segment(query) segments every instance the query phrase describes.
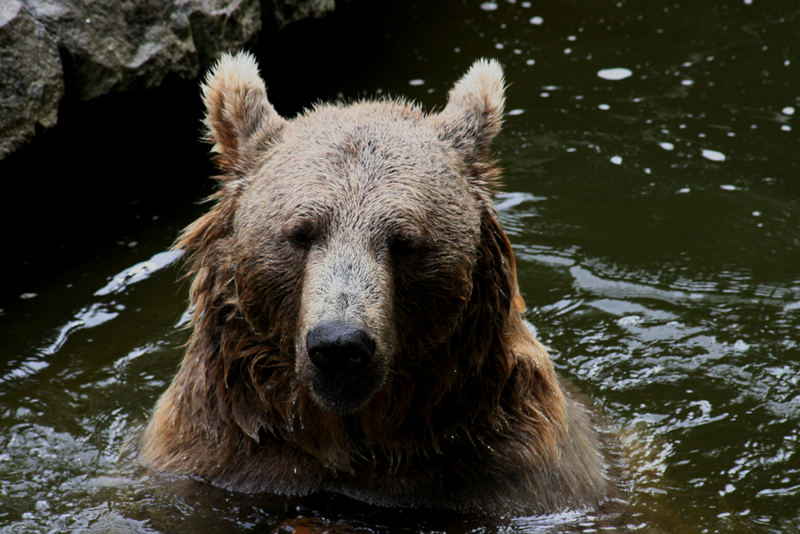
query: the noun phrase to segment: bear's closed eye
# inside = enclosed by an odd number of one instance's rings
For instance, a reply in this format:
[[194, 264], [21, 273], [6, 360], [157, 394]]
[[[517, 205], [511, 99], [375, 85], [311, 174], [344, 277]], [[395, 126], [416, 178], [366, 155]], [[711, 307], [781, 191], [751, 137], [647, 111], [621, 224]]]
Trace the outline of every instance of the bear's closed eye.
[[314, 243], [318, 236], [319, 232], [318, 228], [311, 221], [303, 221], [285, 227], [282, 232], [285, 239], [290, 242], [293, 246], [303, 250], [308, 250]]
[[422, 253], [429, 245], [423, 237], [420, 232], [410, 231], [397, 232], [389, 239], [388, 243], [390, 252], [394, 255], [412, 255]]

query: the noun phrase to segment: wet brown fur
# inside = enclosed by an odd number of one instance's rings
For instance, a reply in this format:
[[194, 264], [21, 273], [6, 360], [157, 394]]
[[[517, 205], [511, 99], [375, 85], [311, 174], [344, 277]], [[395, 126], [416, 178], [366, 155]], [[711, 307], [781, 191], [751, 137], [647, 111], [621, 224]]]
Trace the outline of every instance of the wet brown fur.
[[[452, 238], [474, 243], [474, 251], [424, 251], [410, 260], [391, 262], [386, 316], [405, 323], [385, 326], [388, 375], [363, 408], [341, 415], [315, 400], [304, 380], [296, 343], [309, 303], [303, 292], [310, 271], [291, 254], [261, 255], [260, 248], [277, 246], [253, 230], [265, 222], [250, 213], [259, 194], [269, 194], [269, 185], [252, 186], [249, 177], [273, 158], [279, 159], [289, 123], [277, 115], [267, 99], [250, 57], [226, 57], [206, 84], [207, 126], [223, 173], [211, 210], [186, 229], [175, 246], [188, 252], [193, 330], [180, 371], [158, 404], [140, 445], [142, 461], [156, 469], [202, 476], [217, 485], [239, 491], [299, 495], [323, 491], [339, 492], [376, 505], [492, 512], [542, 512], [596, 505], [607, 497], [609, 489], [594, 432], [583, 407], [564, 392], [545, 349], [531, 336], [520, 315], [523, 305], [517, 286], [513, 251], [490, 204], [499, 174], [489, 155], [489, 143], [497, 132], [502, 111], [502, 78], [480, 79], [500, 70], [475, 68], [468, 85], [452, 91], [448, 106], [438, 115], [425, 116], [418, 108], [403, 102], [356, 103], [349, 112], [338, 106], [319, 106], [294, 121], [318, 121], [336, 131], [339, 120], [359, 123], [364, 136], [343, 140], [326, 160], [348, 176], [364, 171], [349, 164], [368, 158], [370, 171], [414, 173], [415, 160], [384, 169], [381, 144], [370, 145], [370, 120], [399, 125], [423, 123], [438, 136], [430, 153], [418, 154], [446, 176], [458, 174], [468, 179], [470, 196], [453, 200], [473, 206], [475, 231]], [[399, 228], [422, 240], [418, 232], [437, 232], [438, 243], [448, 243], [438, 228]], [[307, 150], [318, 151], [331, 144], [309, 138]], [[420, 289], [426, 295], [408, 296], [406, 288]], [[363, 245], [381, 258], [381, 247]], [[247, 61], [243, 73], [229, 71]], [[292, 200], [290, 191], [274, 191]]]

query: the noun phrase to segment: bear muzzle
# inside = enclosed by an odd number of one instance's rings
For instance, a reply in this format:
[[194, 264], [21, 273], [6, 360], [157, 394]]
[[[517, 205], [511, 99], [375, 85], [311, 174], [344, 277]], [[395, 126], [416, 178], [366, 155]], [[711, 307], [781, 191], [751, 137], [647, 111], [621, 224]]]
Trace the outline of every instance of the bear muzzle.
[[376, 342], [364, 329], [342, 322], [323, 322], [308, 330], [305, 336], [305, 360], [308, 364], [301, 366], [305, 369], [301, 374], [305, 376], [312, 395], [320, 405], [329, 410], [342, 414], [355, 412], [368, 402], [372, 395], [382, 387], [386, 379], [386, 363], [376, 350]]

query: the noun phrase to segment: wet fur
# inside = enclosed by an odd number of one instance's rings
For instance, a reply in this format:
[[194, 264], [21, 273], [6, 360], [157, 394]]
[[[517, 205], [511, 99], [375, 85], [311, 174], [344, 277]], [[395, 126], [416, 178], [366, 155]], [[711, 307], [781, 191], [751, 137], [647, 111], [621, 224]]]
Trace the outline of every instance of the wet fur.
[[[250, 176], [270, 157], [278, 158], [288, 123], [274, 112], [250, 56], [225, 57], [206, 83], [207, 124], [222, 173], [212, 209], [185, 230], [175, 247], [188, 251], [193, 330], [180, 371], [159, 402], [140, 444], [142, 461], [156, 469], [202, 476], [217, 485], [239, 491], [299, 495], [332, 490], [375, 505], [502, 513], [543, 512], [597, 505], [609, 492], [596, 437], [583, 407], [566, 394], [543, 347], [530, 335], [520, 316], [523, 306], [517, 287], [513, 253], [490, 202], [500, 174], [489, 156], [489, 143], [499, 130], [503, 106], [503, 77], [496, 63], [479, 62], [455, 87], [443, 112], [428, 116], [406, 102], [361, 102], [344, 111], [338, 106], [319, 106], [294, 121], [323, 121], [333, 132], [348, 120], [368, 126], [375, 116], [382, 123], [422, 123], [452, 150], [419, 158], [446, 156], [441, 171], [467, 177], [470, 194], [474, 230], [457, 237], [464, 243], [475, 241], [468, 255], [443, 257], [436, 252], [393, 265], [386, 315], [394, 324], [383, 325], [387, 372], [378, 390], [361, 409], [343, 415], [325, 408], [309, 391], [296, 343], [311, 298], [303, 293], [307, 267], [288, 252], [264, 258], [253, 250], [265, 246], [248, 230], [263, 222], [246, 212]], [[349, 140], [327, 159], [339, 169], [373, 151], [368, 136]], [[427, 299], [409, 298], [407, 288], [423, 291]], [[380, 163], [380, 154], [372, 155], [371, 171]], [[273, 191], [274, 195], [292, 195], [291, 191]]]

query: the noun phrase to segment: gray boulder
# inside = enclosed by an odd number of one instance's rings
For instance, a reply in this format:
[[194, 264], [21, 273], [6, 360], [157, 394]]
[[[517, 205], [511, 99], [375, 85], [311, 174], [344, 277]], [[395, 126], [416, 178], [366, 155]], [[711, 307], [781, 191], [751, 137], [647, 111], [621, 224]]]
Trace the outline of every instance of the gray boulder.
[[196, 76], [199, 69], [199, 55], [207, 56], [219, 50], [247, 44], [256, 38], [261, 27], [259, 0], [96, 0], [90, 3], [79, 0], [26, 0], [34, 15], [58, 41], [70, 63], [67, 67], [68, 83], [79, 99], [90, 99], [110, 92], [152, 87], [161, 83], [167, 74], [173, 73], [185, 78]]
[[59, 104], [64, 92], [62, 68], [56, 41], [19, 0], [1, 0], [0, 5], [0, 159], [26, 143], [35, 135], [37, 127], [51, 127], [56, 124]]
[[335, 9], [335, 0], [274, 0], [271, 10], [279, 28], [294, 22], [309, 18], [318, 18]]
[[242, 0], [41, 0], [0, 0], [0, 159], [30, 140], [39, 126], [50, 127], [56, 123], [58, 106], [66, 87], [70, 94], [85, 100], [109, 93], [158, 86], [168, 74], [191, 79], [221, 51], [251, 45], [256, 41], [261, 30], [263, 8], [279, 28], [303, 18], [318, 17], [335, 8], [335, 0], [262, 0]]

